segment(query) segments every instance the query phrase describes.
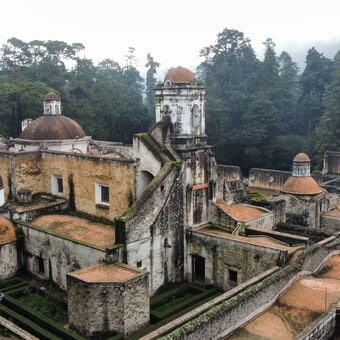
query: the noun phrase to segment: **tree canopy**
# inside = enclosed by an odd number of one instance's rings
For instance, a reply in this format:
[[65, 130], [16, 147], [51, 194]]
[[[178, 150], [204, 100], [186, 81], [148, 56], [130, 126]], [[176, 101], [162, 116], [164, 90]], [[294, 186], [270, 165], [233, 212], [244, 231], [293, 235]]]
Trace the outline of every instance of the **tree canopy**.
[[[206, 122], [208, 141], [212, 146], [219, 163], [237, 165], [246, 173], [251, 167], [275, 168], [289, 171], [294, 155], [299, 152], [309, 153], [316, 161], [314, 165], [319, 169], [322, 165], [323, 153], [328, 150], [340, 150], [340, 52], [331, 61], [313, 47], [307, 51], [304, 71], [300, 70], [287, 51], [283, 51], [277, 56], [275, 43], [271, 38], [265, 39], [263, 60], [258, 59], [249, 39], [239, 30], [225, 28], [217, 36], [216, 43], [202, 48], [199, 55], [204, 59], [197, 68], [197, 76], [206, 86]], [[42, 114], [42, 99], [49, 91], [56, 91], [61, 95], [64, 114], [78, 121], [85, 131], [95, 139], [132, 143], [132, 134], [148, 130], [154, 121], [154, 88], [157, 82], [157, 70], [160, 65], [149, 52], [146, 57], [146, 79], [142, 78], [136, 66], [135, 48], [129, 46], [124, 66], [111, 59], [105, 59], [95, 65], [93, 61], [82, 56], [85, 47], [80, 43], [67, 44], [61, 41], [43, 41], [37, 40], [26, 42], [11, 37], [0, 49], [0, 134], [7, 138], [20, 136], [21, 121], [26, 118], [35, 118]]]

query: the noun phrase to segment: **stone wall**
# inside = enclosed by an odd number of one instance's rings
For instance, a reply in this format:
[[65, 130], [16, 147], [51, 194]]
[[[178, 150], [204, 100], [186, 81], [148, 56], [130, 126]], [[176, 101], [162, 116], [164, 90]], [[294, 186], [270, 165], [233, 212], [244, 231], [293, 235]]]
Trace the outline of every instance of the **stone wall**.
[[273, 304], [279, 296], [283, 294], [296, 280], [302, 276], [308, 275], [319, 270], [323, 263], [333, 256], [340, 254], [340, 242], [334, 236], [322, 242], [306, 249], [295, 262], [290, 264], [254, 285], [250, 286], [241, 293], [223, 302], [219, 301], [214, 307], [185, 323], [180, 327], [175, 319], [172, 325], [179, 327], [162, 338], [169, 339], [193, 339], [220, 338], [228, 335], [236, 329], [244, 324]]
[[339, 231], [340, 229], [340, 217], [326, 215], [322, 215], [321, 218], [321, 228], [332, 228]]
[[[45, 192], [51, 192], [51, 175], [59, 175], [63, 177], [64, 192], [63, 196], [67, 198], [73, 197], [74, 203], [76, 210], [90, 214], [106, 218], [111, 219], [121, 214], [128, 209], [134, 190], [134, 165], [132, 161], [123, 161], [102, 157], [95, 157], [71, 154], [67, 155], [49, 152], [44, 152], [42, 156], [43, 164], [43, 173]], [[95, 195], [95, 184], [105, 185], [109, 187], [109, 205], [105, 206], [100, 204], [96, 204]]]
[[[77, 210], [83, 212], [106, 218], [111, 219], [121, 214], [129, 208], [134, 191], [134, 162], [131, 160], [122, 160], [102, 157], [77, 154], [69, 154], [46, 151], [28, 152], [16, 153], [0, 152], [0, 173], [3, 179], [6, 198], [10, 192], [15, 193], [22, 188], [28, 188], [32, 190], [32, 194], [43, 192], [46, 193], [52, 193], [52, 175], [62, 177], [63, 192], [58, 195], [70, 200], [70, 204]], [[109, 205], [96, 204], [95, 190], [96, 184], [104, 185], [109, 187]]]
[[334, 308], [327, 313], [323, 314], [318, 318], [304, 331], [294, 338], [296, 340], [314, 340], [312, 339], [325, 340], [335, 339], [336, 321], [336, 312]]
[[114, 332], [118, 332], [123, 334], [128, 335], [148, 325], [149, 323], [150, 314], [148, 274], [145, 274], [124, 282], [87, 282], [76, 278], [71, 275], [67, 276], [68, 289], [67, 293], [68, 297], [68, 314], [70, 327], [75, 329], [82, 334], [90, 337], [94, 337], [103, 334], [107, 335]]
[[216, 199], [222, 199], [227, 202], [233, 202], [238, 200], [238, 198], [242, 196], [244, 192], [244, 185], [242, 181], [242, 177], [240, 168], [238, 166], [218, 165], [217, 168], [216, 196]]
[[[244, 242], [200, 233], [197, 231], [188, 232], [187, 241], [187, 251], [188, 255], [187, 260], [187, 280], [192, 281], [192, 265], [193, 256], [202, 256], [205, 260], [205, 284], [213, 284], [224, 290], [228, 290], [237, 285], [244, 282], [277, 265], [280, 255], [280, 250], [272, 249]], [[230, 271], [234, 272], [233, 276], [230, 275]], [[235, 274], [238, 279], [235, 280]]]
[[184, 232], [183, 213], [183, 193], [181, 177], [178, 177], [178, 170], [170, 164], [157, 175], [151, 185], [137, 203], [142, 205], [135, 208], [133, 215], [127, 219], [124, 225], [126, 241], [126, 259], [128, 264], [135, 266], [144, 268], [151, 273], [150, 278], [150, 290], [152, 294], [161, 286], [170, 282], [174, 282], [181, 281], [183, 277], [184, 240], [183, 239]]
[[15, 276], [19, 268], [17, 252], [17, 243], [16, 241], [12, 241], [12, 242], [0, 244], [0, 279], [6, 279]]
[[[67, 287], [66, 278], [67, 273], [94, 264], [104, 261], [106, 257], [106, 251], [70, 240], [50, 234], [36, 228], [30, 224], [25, 222], [18, 222], [18, 224], [23, 231], [25, 248], [24, 250], [25, 268], [36, 277], [45, 280], [49, 280], [55, 283], [62, 289], [66, 290]], [[118, 260], [118, 254], [117, 252], [115, 260]]]
[[291, 175], [291, 172], [285, 171], [267, 169], [251, 168], [249, 172], [249, 185], [248, 183], [249, 188], [257, 189], [275, 190], [275, 191], [279, 190], [286, 181]]
[[332, 151], [326, 151], [324, 155], [324, 161], [322, 173], [325, 174], [339, 175], [340, 173], [340, 152]]

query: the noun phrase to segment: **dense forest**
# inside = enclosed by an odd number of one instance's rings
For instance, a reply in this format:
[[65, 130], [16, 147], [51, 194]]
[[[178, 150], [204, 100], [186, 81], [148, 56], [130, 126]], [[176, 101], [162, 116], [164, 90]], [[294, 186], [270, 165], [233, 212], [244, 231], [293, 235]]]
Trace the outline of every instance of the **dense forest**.
[[[265, 53], [262, 62], [257, 58], [248, 38], [240, 31], [225, 28], [218, 36], [215, 45], [204, 47], [199, 51], [203, 61], [197, 68], [196, 75], [206, 86], [206, 119], [208, 142], [212, 146], [219, 164], [239, 165], [245, 173], [252, 167], [272, 168], [290, 171], [293, 156], [299, 152], [306, 152], [312, 157], [314, 169], [321, 169], [323, 154], [326, 150], [340, 151], [340, 51], [335, 55], [333, 60], [327, 58], [313, 47], [307, 51], [304, 70], [300, 70], [287, 51], [277, 56], [274, 43], [269, 37], [264, 43]], [[142, 78], [137, 68], [133, 48], [129, 48], [124, 66], [108, 58], [95, 65], [92, 61], [81, 56], [84, 46], [80, 43], [68, 44], [61, 41], [34, 41], [26, 42], [11, 37], [0, 49], [0, 134], [6, 138], [19, 136], [23, 118], [37, 118], [42, 112], [42, 100], [46, 93], [56, 90], [61, 95], [64, 114], [78, 121], [87, 134], [96, 139], [131, 143], [133, 133], [149, 130], [154, 121], [154, 96], [153, 89], [157, 83], [157, 70], [160, 64], [149, 53], [146, 57], [146, 79]]]

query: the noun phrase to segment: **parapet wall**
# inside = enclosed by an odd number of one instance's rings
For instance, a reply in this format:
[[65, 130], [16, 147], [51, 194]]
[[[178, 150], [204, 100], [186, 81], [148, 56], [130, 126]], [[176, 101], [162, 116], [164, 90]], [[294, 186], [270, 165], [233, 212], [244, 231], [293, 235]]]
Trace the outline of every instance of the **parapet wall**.
[[340, 173], [340, 152], [332, 151], [326, 151], [324, 155], [324, 162], [323, 167], [322, 174], [326, 175], [339, 175]]
[[255, 188], [268, 190], [272, 190], [276, 191], [280, 189], [286, 181], [291, 175], [291, 172], [287, 171], [284, 171], [267, 169], [251, 168], [249, 172], [249, 185], [248, 183], [249, 188]]

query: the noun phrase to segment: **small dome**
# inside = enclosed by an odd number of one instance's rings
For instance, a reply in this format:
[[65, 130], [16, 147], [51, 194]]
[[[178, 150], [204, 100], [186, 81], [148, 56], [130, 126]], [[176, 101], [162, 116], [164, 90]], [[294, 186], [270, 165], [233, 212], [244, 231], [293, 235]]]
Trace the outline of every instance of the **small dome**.
[[38, 118], [31, 123], [21, 134], [19, 138], [29, 140], [53, 140], [74, 139], [77, 137], [82, 138], [86, 136], [85, 132], [77, 122], [68, 117], [60, 115], [45, 115]]
[[169, 80], [173, 83], [190, 83], [194, 80], [196, 79], [194, 74], [188, 69], [180, 66], [179, 66], [175, 68], [170, 68], [170, 69], [166, 75], [164, 81], [165, 83], [168, 79]]
[[2, 216], [0, 216], [0, 243], [5, 243], [10, 242], [16, 239], [15, 227], [14, 226], [12, 222], [6, 218]]
[[55, 93], [51, 92], [47, 94], [44, 98], [45, 101], [56, 101], [60, 100], [59, 96]]
[[311, 177], [310, 176], [306, 177], [297, 177], [291, 176], [293, 177], [288, 178], [280, 190], [281, 192], [296, 195], [316, 195], [322, 193], [322, 190], [315, 180]]
[[293, 162], [310, 162], [310, 159], [308, 155], [304, 153], [299, 153], [294, 157]]

